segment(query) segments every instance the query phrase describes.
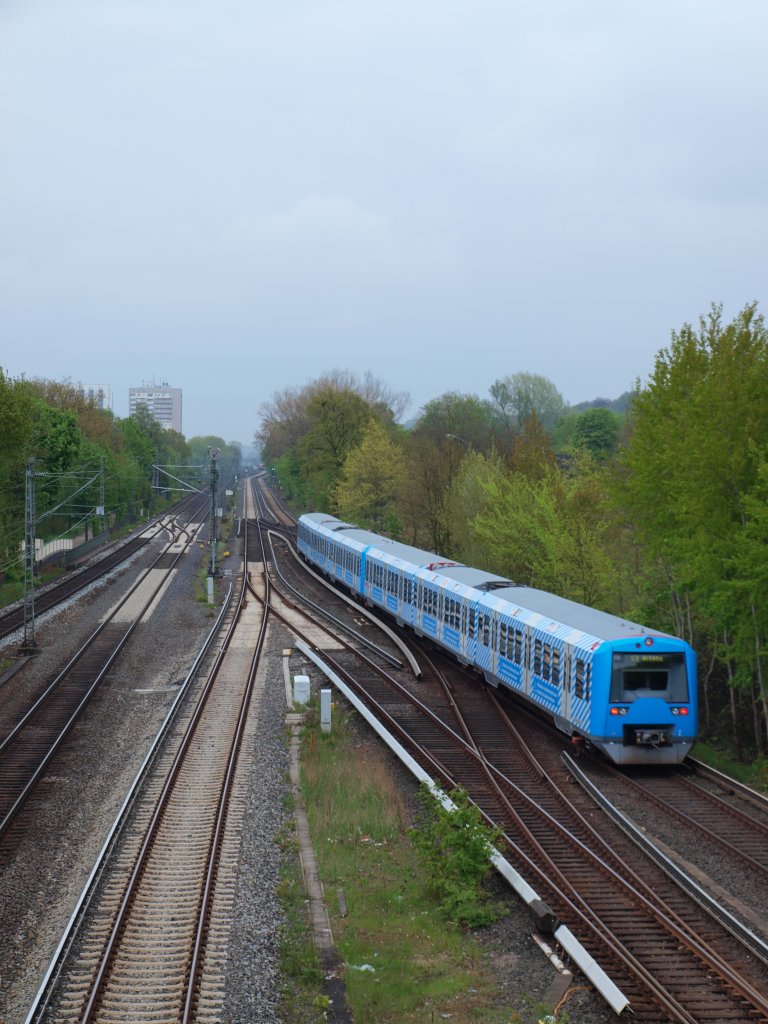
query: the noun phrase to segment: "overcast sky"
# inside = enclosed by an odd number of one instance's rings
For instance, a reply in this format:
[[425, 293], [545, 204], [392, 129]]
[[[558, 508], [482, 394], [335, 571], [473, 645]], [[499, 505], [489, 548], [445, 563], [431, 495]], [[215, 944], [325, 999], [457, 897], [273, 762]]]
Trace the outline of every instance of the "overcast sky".
[[672, 331], [722, 301], [727, 319], [753, 299], [765, 310], [768, 255], [768, 4], [763, 0], [539, 0], [535, 2], [430, 0], [217, 0], [0, 0], [0, 364], [10, 375], [110, 384], [115, 414], [128, 415], [128, 386], [165, 381], [183, 389], [184, 432], [251, 442], [260, 407], [274, 392], [339, 367], [372, 372], [413, 399], [407, 415], [450, 389], [485, 397], [496, 378], [522, 371], [548, 376], [570, 403], [618, 395], [648, 375]]

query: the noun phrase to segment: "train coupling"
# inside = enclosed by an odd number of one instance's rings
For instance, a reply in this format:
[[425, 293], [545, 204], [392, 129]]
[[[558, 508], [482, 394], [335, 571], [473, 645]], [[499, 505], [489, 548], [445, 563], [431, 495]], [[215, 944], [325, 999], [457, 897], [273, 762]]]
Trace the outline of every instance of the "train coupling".
[[662, 729], [635, 729], [635, 743], [642, 745], [659, 746], [667, 744], [669, 740], [666, 730]]

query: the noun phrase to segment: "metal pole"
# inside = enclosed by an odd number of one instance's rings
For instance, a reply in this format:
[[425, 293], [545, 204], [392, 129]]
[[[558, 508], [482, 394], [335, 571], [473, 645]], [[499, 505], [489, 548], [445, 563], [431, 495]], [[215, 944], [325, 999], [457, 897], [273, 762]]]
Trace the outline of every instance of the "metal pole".
[[36, 648], [34, 612], [34, 592], [35, 546], [36, 542], [35, 533], [36, 518], [35, 507], [35, 459], [30, 457], [26, 471], [25, 504], [25, 537], [24, 560], [24, 633], [22, 649], [31, 651]]
[[104, 534], [106, 530], [105, 490], [104, 462], [104, 458], [103, 454], [100, 458], [100, 475], [99, 498], [99, 503], [101, 511], [101, 533]]
[[216, 573], [216, 526], [218, 469], [216, 459], [220, 453], [220, 449], [209, 449], [211, 463], [210, 467], [211, 477], [211, 510], [210, 543], [209, 576], [214, 577]]

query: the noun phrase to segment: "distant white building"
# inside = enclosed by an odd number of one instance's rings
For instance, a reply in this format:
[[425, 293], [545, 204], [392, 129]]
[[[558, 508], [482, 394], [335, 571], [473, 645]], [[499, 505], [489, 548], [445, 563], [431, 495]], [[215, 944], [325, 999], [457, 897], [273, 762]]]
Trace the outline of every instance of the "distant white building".
[[79, 386], [80, 392], [86, 399], [94, 404], [97, 408], [110, 411], [112, 407], [111, 394], [109, 385], [99, 384], [83, 384]]
[[169, 387], [166, 382], [160, 385], [150, 384], [129, 388], [129, 415], [133, 415], [139, 406], [144, 406], [149, 412], [164, 428], [174, 430], [182, 434], [182, 389]]

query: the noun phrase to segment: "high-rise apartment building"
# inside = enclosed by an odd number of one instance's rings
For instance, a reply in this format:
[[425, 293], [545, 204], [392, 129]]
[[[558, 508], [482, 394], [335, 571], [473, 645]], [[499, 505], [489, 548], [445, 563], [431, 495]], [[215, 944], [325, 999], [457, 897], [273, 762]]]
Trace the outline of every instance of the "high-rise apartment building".
[[143, 405], [149, 412], [164, 428], [182, 432], [182, 389], [169, 387], [166, 382], [160, 385], [145, 384], [141, 387], [135, 387], [129, 388], [129, 415], [133, 415], [139, 406]]
[[112, 406], [110, 388], [108, 385], [100, 384], [81, 384], [79, 387], [80, 392], [87, 400], [92, 402], [98, 409], [111, 410]]

